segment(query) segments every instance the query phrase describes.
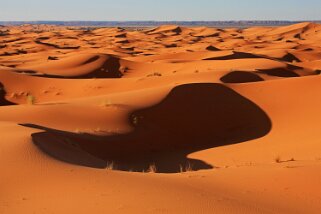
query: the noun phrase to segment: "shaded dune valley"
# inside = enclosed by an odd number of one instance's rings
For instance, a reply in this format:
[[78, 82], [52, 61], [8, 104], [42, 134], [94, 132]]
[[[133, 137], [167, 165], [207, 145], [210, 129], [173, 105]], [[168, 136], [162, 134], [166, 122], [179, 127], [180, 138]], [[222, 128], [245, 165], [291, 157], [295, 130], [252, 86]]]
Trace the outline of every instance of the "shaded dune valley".
[[274, 27], [231, 28], [187, 27], [168, 25], [142, 29], [124, 28], [87, 28], [44, 25], [0, 26], [0, 214], [27, 213], [224, 213], [319, 214], [321, 209], [321, 191], [319, 187], [321, 178], [321, 97], [321, 24], [305, 22], [288, 26]]
[[[162, 102], [156, 105], [148, 108], [135, 111], [130, 116], [130, 121], [134, 129], [130, 133], [107, 136], [98, 136], [87, 134], [76, 134], [40, 127], [47, 132], [36, 133], [32, 135], [33, 142], [44, 152], [60, 160], [75, 164], [98, 168], [106, 168], [110, 162], [117, 169], [131, 171], [147, 171], [151, 165], [155, 165], [155, 171], [164, 173], [173, 172], [179, 172], [189, 165], [193, 170], [212, 168], [214, 167], [199, 160], [188, 159], [187, 155], [194, 152], [220, 146], [243, 142], [264, 136], [270, 131], [271, 123], [267, 115], [255, 104], [223, 85], [212, 83], [200, 83], [179, 86], [173, 89]], [[30, 124], [23, 125], [38, 128], [37, 126]]]

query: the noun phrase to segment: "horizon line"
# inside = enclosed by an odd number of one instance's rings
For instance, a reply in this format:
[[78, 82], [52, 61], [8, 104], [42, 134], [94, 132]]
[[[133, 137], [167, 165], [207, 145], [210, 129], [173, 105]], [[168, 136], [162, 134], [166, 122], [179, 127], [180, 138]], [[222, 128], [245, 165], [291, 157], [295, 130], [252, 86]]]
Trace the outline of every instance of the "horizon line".
[[0, 20], [0, 22], [249, 22], [253, 21], [260, 22], [271, 21], [290, 22], [308, 22], [321, 21], [321, 19], [319, 20], [288, 20], [284, 19], [276, 20], [270, 19], [272, 20], [266, 19], [260, 19], [254, 20], [255, 19], [251, 20]]

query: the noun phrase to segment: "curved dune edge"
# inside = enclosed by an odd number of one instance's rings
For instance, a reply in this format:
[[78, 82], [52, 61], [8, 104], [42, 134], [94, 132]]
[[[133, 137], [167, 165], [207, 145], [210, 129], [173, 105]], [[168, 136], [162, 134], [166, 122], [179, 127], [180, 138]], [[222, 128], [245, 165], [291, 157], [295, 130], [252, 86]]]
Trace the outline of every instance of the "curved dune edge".
[[18, 68], [24, 71], [31, 71], [32, 75], [37, 76], [49, 77], [54, 78], [120, 78], [122, 75], [120, 68], [119, 58], [110, 55], [96, 54], [81, 54], [76, 56], [72, 56], [59, 60], [49, 61], [45, 63], [32, 66], [22, 67]]
[[[100, 137], [88, 134], [77, 134], [43, 128], [46, 132], [32, 135], [33, 141], [39, 148], [47, 154], [59, 160], [78, 165], [100, 168], [107, 166], [107, 163], [113, 163], [119, 170], [134, 171], [147, 171], [150, 165], [154, 163], [159, 173], [179, 172], [180, 167], [190, 163], [194, 170], [213, 168], [201, 161], [188, 159], [187, 155], [194, 152], [215, 147], [239, 143], [262, 137], [271, 130], [271, 122], [263, 110], [250, 101], [223, 85], [211, 83], [190, 84], [177, 86], [157, 105], [133, 112], [130, 116], [130, 120], [135, 129], [128, 134]], [[36, 128], [38, 126], [24, 125]]]
[[40, 148], [43, 152], [59, 160], [69, 163], [84, 166], [95, 168], [107, 168], [107, 162], [94, 156], [83, 150], [76, 143], [72, 141], [67, 138], [60, 138], [59, 134], [55, 134], [55, 132], [50, 132], [46, 133], [33, 134], [32, 136], [34, 140], [34, 144]]
[[256, 82], [263, 81], [265, 80], [258, 75], [250, 72], [242, 71], [234, 71], [227, 74], [220, 79], [223, 83], [239, 83]]

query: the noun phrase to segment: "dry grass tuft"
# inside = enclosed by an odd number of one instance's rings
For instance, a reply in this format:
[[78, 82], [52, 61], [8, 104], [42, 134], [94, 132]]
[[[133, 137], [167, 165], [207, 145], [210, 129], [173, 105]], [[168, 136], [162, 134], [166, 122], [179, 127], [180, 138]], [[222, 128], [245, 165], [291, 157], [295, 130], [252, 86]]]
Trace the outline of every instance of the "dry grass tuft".
[[191, 163], [189, 162], [187, 162], [185, 166], [180, 165], [180, 171], [181, 173], [186, 172], [192, 172], [193, 171], [193, 167]]
[[109, 170], [114, 170], [115, 168], [114, 162], [107, 162], [107, 166], [106, 169]]
[[276, 163], [281, 163], [282, 161], [281, 162], [281, 158], [282, 157], [278, 156], [274, 159]]
[[103, 100], [101, 104], [99, 105], [102, 107], [111, 107], [113, 105], [111, 101], [109, 100]]
[[34, 96], [29, 94], [28, 96], [27, 94], [27, 104], [32, 105], [36, 104], [35, 103], [35, 97]]
[[156, 77], [154, 76], [158, 77], [162, 76], [162, 74], [158, 72], [153, 72], [155, 73], [149, 74], [148, 73], [147, 77]]
[[157, 171], [156, 165], [155, 164], [151, 164], [148, 169], [147, 172], [152, 173], [156, 173]]
[[139, 117], [135, 115], [132, 116], [132, 121], [133, 125], [137, 126], [139, 122]]

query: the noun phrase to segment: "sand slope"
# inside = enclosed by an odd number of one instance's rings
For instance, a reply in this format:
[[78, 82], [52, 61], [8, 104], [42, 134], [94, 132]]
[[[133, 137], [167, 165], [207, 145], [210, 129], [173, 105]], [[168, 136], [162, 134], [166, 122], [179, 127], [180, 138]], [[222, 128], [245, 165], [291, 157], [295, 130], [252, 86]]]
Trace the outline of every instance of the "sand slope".
[[0, 133], [0, 213], [230, 213], [319, 213], [321, 208], [321, 192], [319, 186], [321, 178], [321, 136], [320, 131], [321, 119], [319, 95], [321, 91], [321, 25], [310, 23], [302, 23], [283, 27], [260, 27], [245, 29], [219, 29], [203, 27], [190, 28], [177, 26], [164, 26], [143, 30], [131, 30], [120, 28], [79, 29], [44, 25], [27, 25], [16, 27], [0, 27]]

